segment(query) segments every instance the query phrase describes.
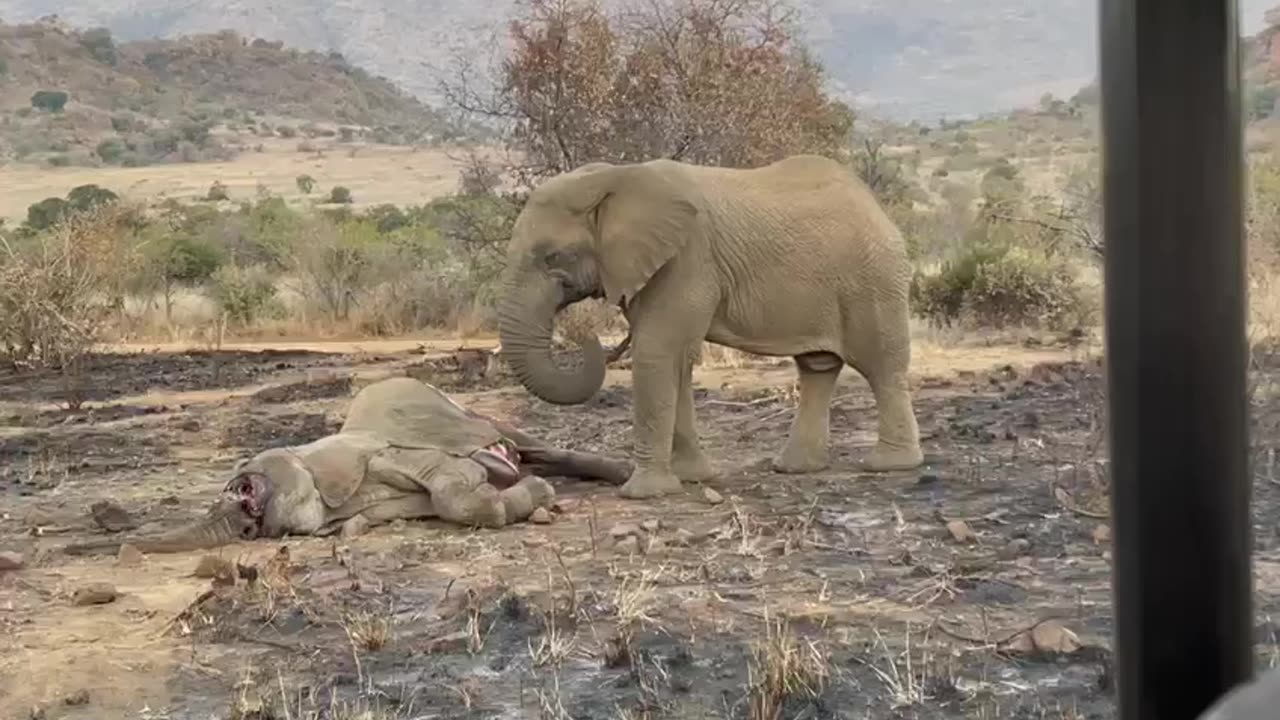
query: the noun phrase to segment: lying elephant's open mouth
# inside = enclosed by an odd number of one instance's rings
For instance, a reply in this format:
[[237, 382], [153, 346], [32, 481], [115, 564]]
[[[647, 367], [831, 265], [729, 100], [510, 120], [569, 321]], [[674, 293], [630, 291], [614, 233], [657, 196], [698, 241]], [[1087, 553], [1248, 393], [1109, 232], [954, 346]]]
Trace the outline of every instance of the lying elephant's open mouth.
[[249, 471], [241, 473], [231, 480], [226, 487], [225, 491], [234, 497], [239, 503], [242, 510], [246, 516], [252, 519], [258, 531], [262, 528], [264, 509], [267, 499], [267, 493], [268, 485], [263, 474]]

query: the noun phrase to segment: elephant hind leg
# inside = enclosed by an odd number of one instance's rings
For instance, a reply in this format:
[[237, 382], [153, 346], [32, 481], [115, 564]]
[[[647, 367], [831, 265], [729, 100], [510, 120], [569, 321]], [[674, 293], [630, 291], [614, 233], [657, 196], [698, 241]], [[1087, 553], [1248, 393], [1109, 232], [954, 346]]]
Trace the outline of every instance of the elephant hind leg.
[[878, 418], [876, 445], [862, 463], [862, 469], [873, 472], [884, 472], [914, 469], [922, 464], [923, 456], [919, 441], [919, 432], [908, 381], [909, 350], [879, 355], [877, 362], [858, 363], [855, 367], [868, 382], [873, 392]]
[[844, 364], [839, 357], [831, 353], [819, 352], [795, 356], [799, 377], [799, 406], [792, 423], [787, 444], [781, 455], [773, 461], [773, 468], [779, 472], [796, 474], [820, 471], [829, 466], [829, 429], [830, 405], [837, 381]]

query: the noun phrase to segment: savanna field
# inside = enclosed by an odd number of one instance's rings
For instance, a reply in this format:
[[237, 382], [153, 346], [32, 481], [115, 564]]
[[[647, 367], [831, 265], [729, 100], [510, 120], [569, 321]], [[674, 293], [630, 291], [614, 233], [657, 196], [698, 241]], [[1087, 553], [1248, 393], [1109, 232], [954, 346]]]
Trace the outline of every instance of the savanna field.
[[[138, 43], [51, 23], [0, 26], [0, 79], [16, 88], [0, 106], [0, 666], [0, 718], [214, 718], [221, 720], [448, 718], [629, 719], [1001, 718], [1071, 720], [1112, 717], [1109, 478], [1101, 339], [1101, 231], [1096, 88], [968, 121], [891, 123], [835, 97], [792, 24], [756, 3], [661, 3], [624, 18], [584, 2], [535, 0], [511, 18], [510, 46], [496, 64], [443, 79], [448, 108], [431, 108], [335, 54], [309, 53], [228, 32]], [[498, 352], [494, 306], [512, 227], [531, 186], [587, 162], [676, 156], [693, 163], [752, 168], [799, 152], [835, 157], [863, 179], [903, 232], [914, 264], [912, 386], [926, 463], [915, 471], [863, 475], [856, 466], [875, 441], [876, 415], [868, 384], [846, 370], [831, 410], [831, 467], [810, 475], [780, 475], [769, 468], [786, 439], [797, 401], [795, 362], [705, 344], [694, 372], [698, 432], [719, 476], [661, 500], [624, 500], [606, 483], [557, 481], [558, 502], [548, 518], [490, 531], [435, 521], [397, 521], [356, 536], [267, 538], [204, 552], [69, 556], [66, 544], [175, 529], [200, 519], [238, 461], [267, 448], [303, 444], [336, 431], [355, 392], [377, 379], [406, 374], [437, 386], [461, 403], [570, 449], [626, 456], [633, 442], [630, 357], [612, 361], [603, 389], [581, 406], [551, 406], [524, 390]], [[1257, 654], [1260, 668], [1274, 665], [1277, 652], [1280, 404], [1280, 172], [1268, 32], [1248, 40], [1248, 220]], [[615, 346], [628, 330], [618, 310], [590, 300], [565, 310], [555, 323], [566, 341], [590, 331]]]

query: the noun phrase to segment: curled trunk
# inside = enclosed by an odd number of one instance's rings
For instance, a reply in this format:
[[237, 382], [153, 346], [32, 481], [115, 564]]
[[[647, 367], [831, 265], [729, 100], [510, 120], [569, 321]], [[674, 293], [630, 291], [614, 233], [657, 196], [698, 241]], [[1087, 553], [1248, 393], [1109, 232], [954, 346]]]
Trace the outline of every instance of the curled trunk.
[[223, 502], [201, 523], [154, 536], [104, 540], [66, 546], [62, 552], [72, 555], [81, 555], [117, 552], [121, 544], [130, 544], [147, 553], [176, 553], [217, 547], [244, 539], [252, 539], [256, 526], [253, 520], [246, 515], [237, 503]]
[[547, 402], [563, 405], [579, 404], [591, 398], [603, 385], [606, 369], [605, 355], [597, 337], [591, 335], [581, 339], [581, 368], [575, 372], [561, 369], [552, 356], [553, 318], [563, 305], [564, 291], [556, 281], [544, 278], [530, 279], [518, 277], [508, 282], [499, 310], [499, 324], [502, 353], [523, 386], [534, 395]]

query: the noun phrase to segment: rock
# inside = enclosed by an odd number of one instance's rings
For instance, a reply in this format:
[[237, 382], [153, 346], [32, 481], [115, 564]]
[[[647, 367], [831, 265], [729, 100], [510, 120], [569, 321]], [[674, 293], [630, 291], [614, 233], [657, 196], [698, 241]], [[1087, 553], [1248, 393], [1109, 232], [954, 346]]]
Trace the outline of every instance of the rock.
[[1108, 544], [1111, 542], [1112, 533], [1109, 525], [1104, 524], [1100, 524], [1092, 531], [1092, 536], [1095, 543], [1099, 545]]
[[349, 518], [343, 522], [340, 533], [340, 537], [345, 540], [361, 536], [367, 532], [370, 527], [370, 521], [362, 514], [358, 514]]
[[1030, 541], [1024, 538], [1016, 538], [1008, 543], [999, 553], [1000, 557], [1004, 559], [1013, 559], [1021, 557], [1029, 553], [1031, 546]]
[[633, 535], [629, 535], [617, 541], [614, 546], [614, 550], [621, 554], [633, 554], [639, 552], [639, 541], [637, 537]]
[[112, 603], [117, 599], [118, 593], [115, 587], [109, 583], [101, 582], [89, 584], [78, 589], [74, 592], [72, 599], [73, 604], [77, 606], [85, 606]]
[[647, 519], [641, 523], [641, 528], [651, 534], [657, 533], [661, 527], [661, 520], [654, 518], [652, 519]]
[[122, 567], [135, 567], [139, 566], [143, 563], [144, 557], [143, 553], [134, 545], [127, 543], [123, 543], [120, 547], [117, 556], [117, 564]]
[[673, 546], [684, 547], [692, 545], [697, 541], [698, 537], [696, 533], [684, 528], [678, 528], [668, 542]]
[[5, 552], [0, 552], [0, 572], [19, 570], [23, 568], [25, 564], [24, 556], [20, 553], [16, 552], [7, 551]]
[[545, 525], [553, 523], [553, 518], [549, 510], [544, 507], [539, 507], [534, 510], [529, 519], [532, 523]]
[[706, 502], [711, 505], [718, 505], [724, 502], [723, 496], [712, 488], [703, 488], [703, 496]]
[[208, 578], [225, 583], [229, 581], [234, 582], [237, 572], [234, 564], [230, 561], [214, 555], [205, 555], [199, 560], [193, 573], [196, 578]]
[[458, 631], [428, 640], [424, 643], [423, 652], [428, 654], [439, 653], [462, 653], [468, 650], [471, 637], [470, 633], [466, 631]]
[[66, 696], [63, 701], [66, 706], [78, 706], [87, 705], [90, 700], [89, 691], [82, 689], [73, 692]]
[[956, 519], [946, 523], [946, 528], [956, 542], [963, 543], [969, 543], [973, 542], [977, 539], [975, 534], [965, 521]]
[[104, 500], [93, 503], [90, 507], [90, 512], [94, 521], [99, 527], [108, 532], [119, 532], [133, 529], [137, 527], [137, 523], [124, 508], [112, 501]]
[[621, 523], [613, 526], [609, 531], [610, 538], [617, 540], [630, 536], [638, 535], [640, 531], [638, 526], [630, 523]]
[[1044, 653], [1049, 654], [1071, 654], [1080, 649], [1082, 645], [1077, 635], [1056, 620], [1048, 620], [1037, 625], [1028, 632], [1019, 633], [1010, 643], [1010, 650], [1024, 654]]

